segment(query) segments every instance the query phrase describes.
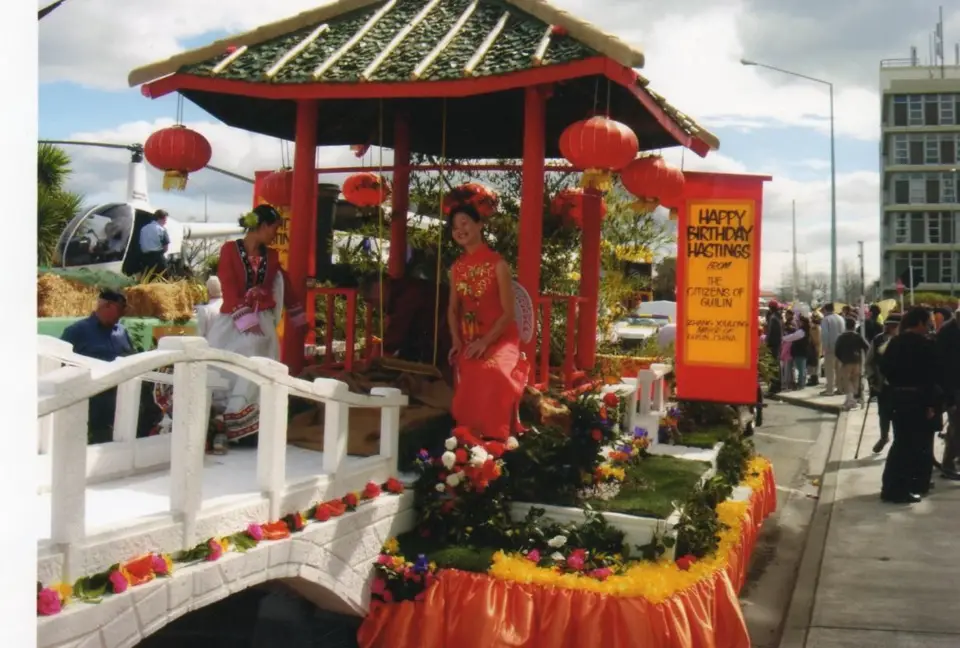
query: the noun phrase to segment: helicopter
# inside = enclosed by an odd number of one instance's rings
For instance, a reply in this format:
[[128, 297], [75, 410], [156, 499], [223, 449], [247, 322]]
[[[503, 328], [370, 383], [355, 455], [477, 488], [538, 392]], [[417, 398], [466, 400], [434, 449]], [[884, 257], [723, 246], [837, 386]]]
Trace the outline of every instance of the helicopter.
[[[133, 276], [144, 270], [143, 255], [139, 246], [139, 234], [144, 225], [152, 221], [156, 210], [148, 202], [147, 178], [142, 145], [53, 140], [38, 140], [42, 144], [87, 146], [128, 150], [131, 155], [128, 171], [127, 196], [125, 201], [102, 204], [77, 214], [68, 224], [59, 237], [52, 264], [53, 268], [101, 270]], [[240, 236], [244, 232], [240, 226], [227, 223], [190, 223], [179, 221], [171, 216], [167, 219], [165, 227], [169, 237], [167, 258], [173, 268], [181, 267], [184, 241], [191, 240]], [[208, 165], [206, 169], [252, 184], [254, 180], [238, 174]]]

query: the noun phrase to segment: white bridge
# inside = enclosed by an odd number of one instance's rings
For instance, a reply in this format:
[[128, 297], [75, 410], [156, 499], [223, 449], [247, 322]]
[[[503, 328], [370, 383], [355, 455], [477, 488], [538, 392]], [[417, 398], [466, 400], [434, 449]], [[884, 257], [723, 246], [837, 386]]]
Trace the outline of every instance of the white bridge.
[[[148, 552], [172, 553], [193, 547], [206, 539], [240, 532], [250, 523], [268, 523], [320, 501], [332, 500], [397, 474], [400, 408], [408, 401], [397, 389], [375, 389], [370, 396], [351, 393], [345, 384], [328, 378], [309, 382], [290, 377], [284, 364], [261, 358], [248, 358], [210, 348], [202, 338], [165, 337], [156, 350], [107, 363], [74, 354], [69, 344], [40, 335], [38, 355], [38, 551], [37, 578], [42, 584], [69, 583]], [[107, 648], [133, 646], [179, 616], [268, 580], [283, 580], [318, 605], [332, 611], [362, 615], [368, 607], [372, 562], [386, 539], [413, 527], [412, 493], [399, 496], [383, 495], [327, 522], [312, 524], [289, 539], [263, 542], [245, 553], [229, 552], [217, 561], [177, 568], [172, 577], [159, 579], [104, 598], [100, 604], [71, 603], [60, 614], [38, 618], [38, 645], [42, 648]], [[259, 384], [261, 406], [258, 448], [234, 449], [226, 456], [205, 456], [211, 393], [223, 380], [215, 369], [232, 373]], [[290, 395], [320, 403], [324, 409], [324, 452], [308, 451], [286, 445], [288, 402]], [[142, 438], [136, 436], [142, 382], [173, 383], [172, 433]], [[380, 454], [369, 457], [347, 456], [348, 420], [352, 407], [381, 409]], [[113, 442], [87, 446], [88, 399], [111, 388], [118, 388]], [[157, 372], [172, 365], [174, 374]]]

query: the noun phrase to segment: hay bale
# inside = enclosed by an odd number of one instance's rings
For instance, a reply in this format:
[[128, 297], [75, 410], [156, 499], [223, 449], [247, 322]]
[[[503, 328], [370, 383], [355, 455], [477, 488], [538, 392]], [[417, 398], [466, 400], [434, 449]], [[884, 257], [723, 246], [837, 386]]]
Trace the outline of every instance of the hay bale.
[[192, 317], [197, 295], [192, 285], [187, 280], [170, 283], [155, 283], [143, 284], [130, 287], [124, 291], [128, 302], [126, 317], [150, 317], [165, 321], [179, 321], [188, 320]]
[[38, 276], [37, 283], [37, 317], [83, 317], [89, 315], [95, 307], [99, 291], [96, 287], [48, 273]]

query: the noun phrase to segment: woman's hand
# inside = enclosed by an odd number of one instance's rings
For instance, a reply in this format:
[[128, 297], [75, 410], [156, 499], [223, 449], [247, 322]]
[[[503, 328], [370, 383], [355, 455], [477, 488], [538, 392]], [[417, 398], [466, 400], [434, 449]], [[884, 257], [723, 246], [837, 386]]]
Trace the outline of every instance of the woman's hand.
[[466, 348], [463, 355], [468, 359], [477, 358], [481, 358], [489, 346], [488, 342], [481, 338], [470, 343]]
[[462, 350], [462, 342], [458, 339], [454, 339], [452, 342], [451, 348], [448, 354], [448, 361], [450, 365], [454, 365], [458, 357]]

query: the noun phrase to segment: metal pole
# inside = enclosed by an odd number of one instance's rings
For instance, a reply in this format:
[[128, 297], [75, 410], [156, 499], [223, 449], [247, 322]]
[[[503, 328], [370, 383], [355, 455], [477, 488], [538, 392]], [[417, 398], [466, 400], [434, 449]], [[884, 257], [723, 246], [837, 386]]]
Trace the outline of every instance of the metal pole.
[[797, 303], [798, 297], [798, 272], [797, 255], [796, 222], [796, 218], [795, 199], [792, 202], [792, 272], [793, 294], [793, 301]]
[[871, 340], [867, 340], [865, 326], [865, 313], [866, 293], [865, 280], [864, 257], [864, 241], [858, 241], [858, 245], [860, 268], [861, 294], [860, 298], [858, 320], [860, 327], [862, 337], [869, 342]]
[[909, 266], [910, 291], [910, 296], [911, 306], [915, 306], [914, 293], [914, 274], [912, 262]]
[[830, 156], [831, 178], [831, 287], [832, 301], [836, 301], [838, 295], [837, 274], [837, 218], [836, 195], [835, 137], [834, 106], [834, 88], [832, 83], [828, 83], [830, 96]]

